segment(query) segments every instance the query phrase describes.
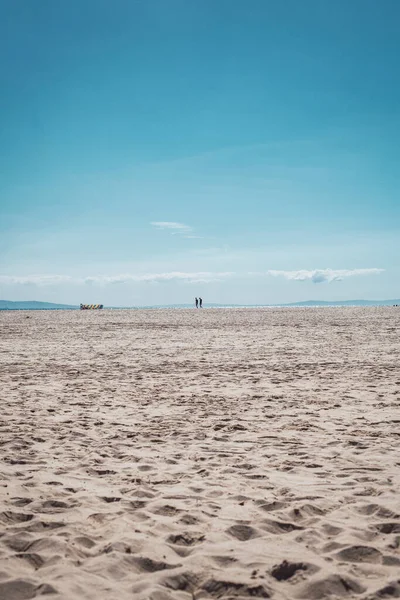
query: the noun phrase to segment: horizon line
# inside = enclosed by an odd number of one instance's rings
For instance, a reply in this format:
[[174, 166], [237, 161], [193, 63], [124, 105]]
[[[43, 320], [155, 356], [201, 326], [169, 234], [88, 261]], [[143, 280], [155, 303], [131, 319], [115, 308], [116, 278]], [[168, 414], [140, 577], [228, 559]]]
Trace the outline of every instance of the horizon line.
[[[311, 305], [317, 306], [328, 305], [332, 306], [345, 304], [349, 305], [366, 304], [370, 305], [377, 304], [392, 306], [400, 303], [400, 298], [378, 299], [361, 299], [335, 300], [301, 300], [292, 302], [258, 303], [251, 304], [241, 303], [206, 302], [202, 308], [254, 308], [283, 307]], [[46, 305], [56, 310], [76, 310], [80, 309], [80, 304], [70, 304], [59, 302], [52, 302], [36, 300], [0, 300], [0, 310], [24, 310], [24, 308], [16, 308], [4, 306], [8, 304], [13, 305], [17, 304], [22, 305], [36, 304], [45, 305], [42, 309], [46, 309]], [[117, 310], [142, 309], [152, 309], [167, 308], [184, 309], [194, 307], [194, 304], [188, 302], [186, 303], [154, 304], [130, 305], [104, 305], [102, 310], [113, 309]], [[35, 308], [30, 308], [26, 307], [26, 310], [35, 310]], [[38, 306], [37, 310], [41, 310]]]

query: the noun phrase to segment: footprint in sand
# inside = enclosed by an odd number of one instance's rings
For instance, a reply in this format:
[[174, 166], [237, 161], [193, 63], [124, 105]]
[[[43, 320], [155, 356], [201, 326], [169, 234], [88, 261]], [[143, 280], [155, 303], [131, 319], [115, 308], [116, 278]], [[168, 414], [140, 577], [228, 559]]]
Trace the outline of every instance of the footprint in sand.
[[5, 511], [0, 514], [0, 522], [7, 523], [16, 524], [31, 521], [34, 517], [34, 515], [29, 513], [20, 513], [9, 511]]
[[170, 505], [165, 505], [158, 508], [154, 511], [153, 512], [158, 515], [171, 517], [176, 515], [183, 511], [182, 510]]
[[57, 590], [48, 584], [44, 584], [36, 586], [30, 582], [23, 579], [16, 579], [0, 583], [0, 598], [3, 600], [30, 600], [30, 599], [43, 594], [52, 594], [57, 593]]
[[83, 547], [89, 549], [96, 545], [96, 542], [94, 541], [90, 538], [86, 536], [79, 536], [74, 539], [74, 543]]
[[237, 559], [233, 557], [227, 556], [213, 556], [211, 557], [215, 562], [215, 563], [221, 567], [226, 567], [231, 565], [236, 562], [237, 562]]
[[277, 501], [273, 501], [268, 503], [263, 503], [259, 505], [260, 509], [267, 512], [271, 512], [279, 510], [284, 508], [287, 504], [283, 502]]
[[162, 584], [169, 589], [176, 591], [185, 591], [191, 593], [193, 597], [194, 590], [196, 589], [199, 581], [199, 576], [198, 576], [191, 572], [185, 572], [165, 578]]
[[172, 544], [182, 546], [192, 546], [200, 543], [205, 540], [205, 535], [189, 533], [185, 532], [180, 534], [172, 534], [168, 536], [167, 541]]
[[139, 510], [145, 508], [145, 507], [147, 504], [147, 502], [146, 501], [136, 500], [130, 500], [129, 502], [129, 506], [134, 510]]
[[20, 553], [16, 554], [17, 559], [18, 558], [23, 559], [36, 569], [38, 569], [44, 565], [45, 561], [43, 558], [40, 554], [34, 553], [24, 552], [26, 553]]
[[373, 515], [379, 518], [395, 519], [400, 518], [400, 515], [391, 510], [377, 504], [370, 503], [372, 504], [363, 505], [356, 508], [356, 511], [360, 514], [368, 516]]
[[228, 534], [240, 541], [246, 541], [260, 536], [256, 529], [248, 525], [242, 524], [238, 524], [232, 526], [226, 530]]
[[179, 520], [179, 522], [185, 525], [195, 525], [201, 522], [201, 519], [190, 514], [184, 514]]
[[114, 503], [119, 502], [121, 501], [121, 497], [111, 497], [103, 496], [105, 497], [100, 497], [100, 499], [107, 503]]
[[303, 530], [304, 528], [295, 524], [290, 522], [286, 522], [271, 520], [264, 520], [263, 522], [264, 526], [262, 528], [266, 531], [275, 534], [289, 533], [295, 530]]
[[353, 596], [353, 594], [359, 594], [364, 592], [365, 588], [358, 582], [349, 578], [335, 574], [305, 585], [297, 597], [306, 600], [320, 600], [321, 598], [332, 597], [330, 596], [338, 597]]
[[47, 500], [41, 504], [41, 507], [36, 509], [39, 513], [55, 513], [62, 512], [72, 507], [67, 503], [63, 501], [55, 500]]
[[25, 506], [33, 501], [31, 498], [21, 498], [17, 497], [11, 499], [13, 505], [18, 507], [21, 506]]
[[172, 565], [161, 561], [156, 561], [146, 557], [134, 557], [134, 562], [137, 567], [143, 572], [152, 573], [159, 571], [170, 569], [178, 568], [182, 566], [181, 564], [176, 564]]
[[312, 574], [318, 571], [319, 567], [309, 564], [301, 562], [289, 562], [285, 560], [278, 565], [274, 566], [271, 571], [271, 575], [278, 581], [285, 581], [291, 579], [294, 575], [300, 571], [305, 572]]
[[270, 598], [271, 595], [268, 589], [263, 585], [249, 585], [245, 583], [241, 583], [223, 580], [211, 579], [202, 584], [202, 589], [206, 591], [213, 598], [255, 597], [260, 598]]
[[400, 533], [400, 523], [398, 522], [388, 522], [384, 523], [379, 523], [374, 525], [373, 528], [384, 534], [399, 533]]

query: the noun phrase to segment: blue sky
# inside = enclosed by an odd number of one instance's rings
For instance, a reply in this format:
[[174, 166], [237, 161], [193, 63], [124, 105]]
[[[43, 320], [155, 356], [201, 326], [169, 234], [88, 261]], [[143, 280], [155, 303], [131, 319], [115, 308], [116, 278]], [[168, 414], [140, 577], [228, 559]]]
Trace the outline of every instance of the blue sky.
[[90, 302], [118, 305], [190, 302], [196, 294], [211, 302], [268, 303], [313, 299], [390, 298], [400, 297], [399, 276], [400, 209], [398, 168], [400, 121], [400, 84], [398, 75], [400, 4], [397, 0], [132, 0], [8, 1], [1, 2], [0, 46], [2, 91], [0, 98], [0, 297], [15, 300], [31, 299], [75, 303]]

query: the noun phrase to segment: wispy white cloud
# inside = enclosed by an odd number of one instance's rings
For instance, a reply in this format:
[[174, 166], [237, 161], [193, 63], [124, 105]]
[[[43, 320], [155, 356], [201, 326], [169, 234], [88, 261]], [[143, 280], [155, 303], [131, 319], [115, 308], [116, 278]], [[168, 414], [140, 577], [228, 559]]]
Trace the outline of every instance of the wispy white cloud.
[[74, 282], [74, 278], [70, 276], [62, 275], [31, 275], [29, 276], [0, 276], [0, 284], [11, 285], [54, 285]]
[[203, 236], [200, 236], [193, 233], [193, 227], [182, 223], [177, 222], [172, 222], [159, 221], [149, 223], [154, 227], [159, 230], [167, 230], [170, 234], [175, 236], [177, 235], [186, 239], [203, 239]]
[[231, 272], [184, 272], [175, 271], [171, 272], [140, 274], [125, 274], [110, 276], [98, 276], [85, 278], [84, 283], [91, 283], [104, 284], [113, 283], [144, 282], [155, 282], [178, 281], [191, 283], [192, 282], [210, 282], [220, 280], [235, 275]]
[[353, 269], [349, 269], [335, 270], [327, 268], [328, 269], [302, 270], [295, 271], [275, 270], [266, 271], [268, 275], [279, 277], [280, 276], [289, 280], [304, 281], [311, 281], [314, 283], [330, 282], [343, 280], [345, 278], [356, 276], [360, 276], [377, 275], [384, 271], [384, 269], [375, 268]]
[[159, 222], [151, 222], [150, 224], [158, 229], [163, 230], [168, 230], [172, 233], [183, 233], [192, 231], [192, 227], [188, 225], [182, 223], [176, 222], [161, 221]]
[[302, 281], [311, 281], [315, 283], [338, 281], [349, 277], [358, 276], [377, 275], [385, 269], [369, 268], [367, 269], [353, 269], [343, 270], [323, 269], [290, 271], [282, 270], [269, 270], [265, 272], [254, 271], [240, 272], [222, 271], [224, 272], [204, 271], [189, 272], [179, 271], [152, 273], [127, 273], [111, 275], [97, 275], [82, 277], [74, 277], [66, 275], [43, 275], [21, 276], [0, 276], [0, 284], [9, 285], [34, 285], [39, 286], [68, 285], [100, 285], [134, 283], [159, 283], [164, 282], [201, 283], [208, 283], [225, 280], [229, 278], [261, 278], [267, 275], [286, 278], [287, 280]]
[[80, 285], [84, 284], [91, 285], [99, 285], [150, 282], [159, 283], [173, 281], [187, 283], [199, 283], [197, 282], [209, 283], [226, 279], [235, 275], [235, 273], [229, 272], [211, 272], [205, 271], [193, 272], [189, 272], [171, 271], [173, 272], [156, 273], [134, 274], [129, 273], [113, 275], [98, 275], [83, 277], [75, 277], [60, 275], [9, 276], [0, 276], [0, 284], [11, 285], [25, 285], [48, 286], [64, 284], [69, 284]]

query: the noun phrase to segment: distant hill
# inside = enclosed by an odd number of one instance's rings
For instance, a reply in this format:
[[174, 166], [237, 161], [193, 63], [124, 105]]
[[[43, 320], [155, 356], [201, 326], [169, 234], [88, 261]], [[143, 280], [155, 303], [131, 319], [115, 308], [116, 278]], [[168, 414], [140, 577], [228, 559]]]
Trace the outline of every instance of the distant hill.
[[0, 310], [46, 310], [75, 309], [80, 308], [77, 306], [69, 305], [35, 301], [16, 301], [0, 300]]

